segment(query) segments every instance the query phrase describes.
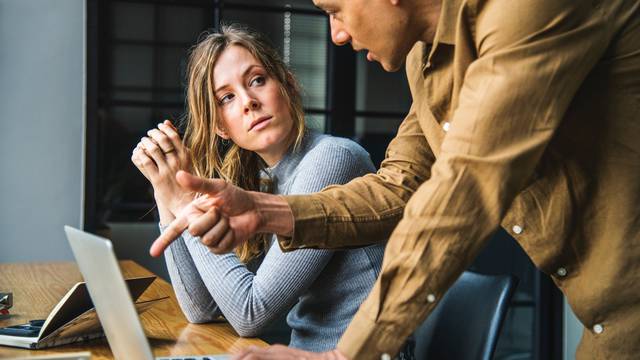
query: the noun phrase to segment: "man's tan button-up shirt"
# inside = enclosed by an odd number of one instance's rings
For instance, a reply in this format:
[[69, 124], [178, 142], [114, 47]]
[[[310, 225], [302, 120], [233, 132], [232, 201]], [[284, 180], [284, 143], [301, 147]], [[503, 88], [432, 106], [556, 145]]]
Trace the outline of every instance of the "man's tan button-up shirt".
[[343, 247], [367, 244], [390, 237], [379, 279], [337, 347], [351, 359], [378, 359], [383, 353], [395, 354], [405, 339], [432, 310], [445, 291], [465, 269], [500, 224], [514, 236], [540, 269], [553, 277], [585, 328], [577, 358], [630, 359], [640, 355], [640, 1], [574, 0], [444, 0], [434, 44], [417, 43], [407, 58], [407, 72], [414, 103], [389, 148], [379, 173], [354, 180], [345, 186], [331, 187], [316, 195], [286, 197], [296, 218], [294, 235], [279, 242], [284, 249], [303, 247]]

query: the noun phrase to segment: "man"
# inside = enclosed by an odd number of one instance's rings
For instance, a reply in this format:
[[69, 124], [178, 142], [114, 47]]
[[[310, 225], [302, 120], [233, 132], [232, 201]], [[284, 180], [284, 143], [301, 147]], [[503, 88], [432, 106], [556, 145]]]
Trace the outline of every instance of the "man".
[[303, 247], [335, 248], [364, 245], [390, 237], [379, 279], [342, 338], [335, 352], [313, 355], [282, 347], [248, 350], [241, 358], [336, 358], [367, 359], [390, 358], [431, 311], [460, 273], [466, 268], [499, 225], [510, 231], [540, 269], [552, 276], [585, 327], [577, 358], [632, 359], [640, 352], [640, 144], [640, 2], [592, 0], [315, 0], [316, 5], [329, 13], [333, 41], [339, 45], [351, 43], [355, 50], [368, 49], [367, 59], [378, 61], [388, 71], [398, 70], [406, 56], [407, 75], [414, 102], [391, 145], [379, 172], [312, 195], [283, 197], [242, 191], [219, 180], [203, 180], [180, 172], [177, 179], [186, 187], [209, 195], [193, 202], [152, 247], [152, 254], [159, 255], [168, 242], [187, 228], [216, 252], [225, 252], [259, 232], [274, 232], [280, 236], [280, 245], [287, 250]]

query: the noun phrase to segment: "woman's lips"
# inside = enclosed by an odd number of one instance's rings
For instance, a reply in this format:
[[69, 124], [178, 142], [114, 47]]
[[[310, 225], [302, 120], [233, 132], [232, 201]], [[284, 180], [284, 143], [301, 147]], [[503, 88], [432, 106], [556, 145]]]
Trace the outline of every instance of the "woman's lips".
[[268, 116], [257, 119], [252, 125], [249, 131], [257, 131], [263, 129], [268, 126], [271, 121], [272, 117], [273, 116]]

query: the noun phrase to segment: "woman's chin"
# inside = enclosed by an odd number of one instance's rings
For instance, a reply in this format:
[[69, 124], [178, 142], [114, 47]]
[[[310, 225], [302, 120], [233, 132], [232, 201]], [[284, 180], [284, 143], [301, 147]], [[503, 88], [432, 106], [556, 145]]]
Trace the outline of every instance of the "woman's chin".
[[271, 161], [278, 160], [286, 153], [288, 147], [287, 140], [287, 136], [274, 136], [265, 134], [265, 136], [257, 145], [253, 151], [259, 154], [263, 159], [268, 160], [264, 157], [268, 157]]

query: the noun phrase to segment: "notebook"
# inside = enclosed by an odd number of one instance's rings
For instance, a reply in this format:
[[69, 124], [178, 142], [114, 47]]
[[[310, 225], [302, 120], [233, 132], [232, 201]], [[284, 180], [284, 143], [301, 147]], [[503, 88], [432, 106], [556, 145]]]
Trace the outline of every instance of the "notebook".
[[[34, 349], [42, 349], [97, 338], [105, 336], [103, 332], [85, 283], [79, 281], [61, 299], [45, 319], [38, 319], [32, 320], [27, 324], [16, 325], [0, 328], [0, 345]], [[155, 276], [134, 278], [126, 280], [126, 284], [133, 299], [137, 300], [154, 280]], [[135, 303], [135, 308], [138, 313], [144, 312], [157, 302], [168, 298], [168, 297]]]

